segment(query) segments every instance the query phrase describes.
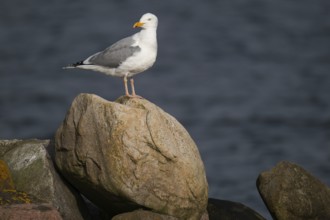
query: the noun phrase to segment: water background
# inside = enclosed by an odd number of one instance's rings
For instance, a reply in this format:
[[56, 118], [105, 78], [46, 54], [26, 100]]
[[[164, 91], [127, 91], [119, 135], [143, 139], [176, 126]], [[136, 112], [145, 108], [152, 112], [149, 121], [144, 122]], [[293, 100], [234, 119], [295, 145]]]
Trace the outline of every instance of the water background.
[[159, 18], [158, 40], [159, 50], [157, 61], [153, 68], [135, 77], [137, 93], [155, 103], [178, 119], [188, 130], [198, 146], [206, 168], [210, 197], [240, 202], [256, 210], [266, 217], [270, 218], [255, 186], [255, 182], [259, 173], [272, 167], [282, 160], [288, 160], [299, 164], [330, 186], [330, 0], [277, 0], [236, 0], [178, 1], [174, 0], [160, 1], [134, 1], [130, 0], [112, 1], [69, 1], [63, 0], [51, 1], [33, 0], [27, 1], [1, 0], [0, 8], [0, 139], [52, 138], [63, 119], [73, 99], [80, 93], [93, 93], [109, 100], [114, 100], [124, 94], [122, 80], [89, 71], [77, 70], [61, 70], [62, 66], [82, 59], [137, 31], [131, 27], [144, 12], [154, 12]]

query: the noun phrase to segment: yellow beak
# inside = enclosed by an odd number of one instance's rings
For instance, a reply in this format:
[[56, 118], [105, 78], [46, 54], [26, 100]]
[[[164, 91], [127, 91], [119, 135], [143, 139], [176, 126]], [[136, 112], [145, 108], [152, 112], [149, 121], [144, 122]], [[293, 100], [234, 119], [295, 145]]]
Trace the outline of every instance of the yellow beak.
[[132, 28], [141, 27], [145, 24], [142, 22], [137, 22], [132, 26], [134, 27]]

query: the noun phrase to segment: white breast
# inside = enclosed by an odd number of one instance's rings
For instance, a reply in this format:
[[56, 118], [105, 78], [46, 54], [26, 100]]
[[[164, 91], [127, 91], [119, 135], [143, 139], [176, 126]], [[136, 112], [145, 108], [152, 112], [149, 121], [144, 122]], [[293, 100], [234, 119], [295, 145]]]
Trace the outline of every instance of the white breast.
[[137, 42], [133, 46], [138, 46], [142, 49], [141, 50], [137, 52], [133, 56], [129, 58], [120, 65], [116, 70], [116, 75], [123, 75], [127, 74], [128, 77], [131, 77], [146, 70], [152, 66], [156, 60], [157, 54], [157, 45], [156, 32], [146, 31], [142, 31], [137, 34], [134, 37], [136, 41]]

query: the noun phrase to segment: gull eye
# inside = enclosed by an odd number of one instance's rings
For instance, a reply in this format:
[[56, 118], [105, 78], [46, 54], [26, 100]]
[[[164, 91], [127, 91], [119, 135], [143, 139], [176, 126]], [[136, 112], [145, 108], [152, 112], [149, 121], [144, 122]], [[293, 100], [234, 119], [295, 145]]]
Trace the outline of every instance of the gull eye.
[[151, 21], [153, 19], [149, 18], [148, 17], [148, 21]]

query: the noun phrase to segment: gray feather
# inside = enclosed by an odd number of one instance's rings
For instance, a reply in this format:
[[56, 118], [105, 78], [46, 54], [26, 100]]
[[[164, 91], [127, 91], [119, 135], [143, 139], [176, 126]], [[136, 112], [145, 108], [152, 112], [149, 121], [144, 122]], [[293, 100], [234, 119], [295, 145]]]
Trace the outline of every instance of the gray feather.
[[139, 46], [131, 46], [134, 42], [133, 38], [132, 37], [128, 37], [121, 40], [109, 47], [104, 50], [93, 55], [86, 59], [83, 63], [85, 64], [98, 65], [112, 68], [116, 68], [124, 61], [135, 53], [141, 50]]

